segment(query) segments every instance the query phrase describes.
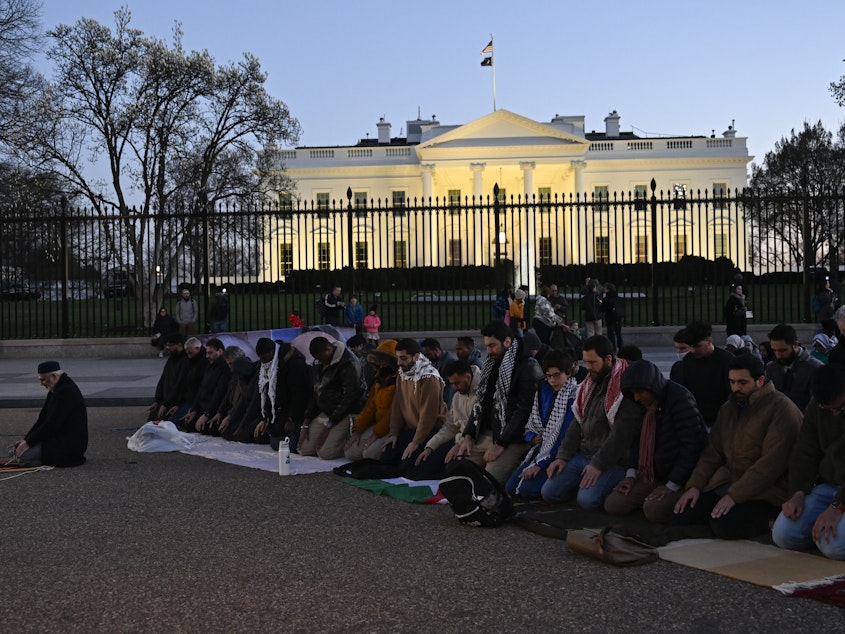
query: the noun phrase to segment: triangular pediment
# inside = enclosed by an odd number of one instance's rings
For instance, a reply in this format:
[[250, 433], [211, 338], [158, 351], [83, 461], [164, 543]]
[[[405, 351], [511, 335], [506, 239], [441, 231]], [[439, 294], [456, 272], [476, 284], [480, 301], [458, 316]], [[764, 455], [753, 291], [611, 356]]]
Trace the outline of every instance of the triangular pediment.
[[591, 144], [587, 139], [561, 130], [553, 126], [533, 120], [506, 110], [497, 111], [463, 125], [457, 127], [420, 143], [417, 147], [418, 154], [431, 150], [470, 148], [532, 146], [536, 147], [575, 146], [585, 149]]

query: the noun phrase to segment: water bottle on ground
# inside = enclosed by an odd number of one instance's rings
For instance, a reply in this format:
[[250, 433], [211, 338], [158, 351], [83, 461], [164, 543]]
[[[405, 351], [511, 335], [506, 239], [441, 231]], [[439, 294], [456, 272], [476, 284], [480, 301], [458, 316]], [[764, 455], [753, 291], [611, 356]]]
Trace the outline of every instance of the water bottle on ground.
[[278, 456], [278, 460], [279, 476], [285, 476], [290, 474], [290, 450], [289, 445], [290, 441], [288, 437], [286, 437], [279, 443]]

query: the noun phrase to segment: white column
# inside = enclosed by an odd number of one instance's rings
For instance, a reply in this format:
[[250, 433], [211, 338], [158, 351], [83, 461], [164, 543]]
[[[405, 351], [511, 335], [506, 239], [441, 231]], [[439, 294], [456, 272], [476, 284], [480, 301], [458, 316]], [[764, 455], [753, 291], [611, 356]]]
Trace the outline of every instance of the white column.
[[[418, 215], [417, 222], [422, 238], [421, 242], [430, 244], [428, 253], [423, 256], [421, 264], [428, 266], [436, 266], [439, 259], [439, 243], [435, 221], [435, 212], [429, 212], [425, 211]], [[431, 204], [433, 195], [433, 177], [435, 169], [435, 164], [422, 164], [421, 166], [423, 185], [423, 196], [422, 207], [425, 208]]]
[[483, 172], [486, 166], [486, 163], [471, 163], [470, 168], [473, 174], [473, 198], [475, 207], [473, 211], [474, 251], [467, 260], [467, 264], [481, 265], [489, 262], [489, 249], [484, 249], [484, 218], [481, 209], [483, 202]]
[[519, 162], [519, 166], [523, 173], [524, 178], [525, 220], [525, 232], [519, 250], [515, 273], [517, 283], [528, 285], [530, 292], [537, 292], [537, 285], [535, 259], [535, 210], [527, 205], [534, 199], [534, 191], [533, 176], [536, 163], [532, 161]]
[[574, 170], [574, 194], [580, 195], [582, 200], [585, 194], [584, 183], [584, 170], [586, 166], [586, 161], [580, 160], [572, 160], [571, 164]]

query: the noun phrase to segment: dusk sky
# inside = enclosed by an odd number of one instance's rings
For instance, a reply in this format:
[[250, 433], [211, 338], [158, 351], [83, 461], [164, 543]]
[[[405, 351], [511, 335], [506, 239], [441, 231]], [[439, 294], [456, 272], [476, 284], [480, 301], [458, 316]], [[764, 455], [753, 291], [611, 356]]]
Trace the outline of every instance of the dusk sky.
[[[487, 0], [483, 2], [377, 0], [292, 2], [197, 0], [146, 0], [129, 4], [134, 27], [168, 41], [175, 21], [181, 22], [186, 49], [207, 49], [219, 63], [239, 59], [245, 50], [256, 55], [269, 76], [267, 87], [272, 95], [285, 101], [303, 129], [300, 145], [348, 145], [376, 132], [375, 124], [382, 115], [392, 124], [392, 135], [398, 137], [408, 119], [435, 115], [442, 124], [464, 124], [492, 111], [491, 68], [480, 67], [480, 52], [494, 34], [497, 106], [542, 122], [556, 115], [586, 115], [586, 130], [604, 130], [604, 117], [615, 108], [621, 116], [621, 129], [642, 135], [720, 135], [734, 119], [739, 136], [748, 137], [749, 150], [758, 160], [792, 129], [820, 119], [834, 132], [845, 119], [845, 110], [834, 103], [827, 86], [845, 73], [845, 44], [841, 36], [845, 5], [841, 0], [790, 2], [775, 0], [690, 2], [611, 0], [603, 3]], [[113, 11], [122, 4], [105, 0], [43, 0], [42, 20], [46, 29], [87, 16], [113, 27]], [[40, 66], [49, 77], [49, 65]]]

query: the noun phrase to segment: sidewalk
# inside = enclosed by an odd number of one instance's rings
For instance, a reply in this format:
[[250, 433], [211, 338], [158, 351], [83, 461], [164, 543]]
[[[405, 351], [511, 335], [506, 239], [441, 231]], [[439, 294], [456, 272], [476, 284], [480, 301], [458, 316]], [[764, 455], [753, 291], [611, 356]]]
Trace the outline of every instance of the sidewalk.
[[[85, 397], [87, 405], [92, 407], [139, 406], [151, 403], [165, 360], [157, 357], [145, 358], [132, 357], [128, 358], [54, 358], [60, 363], [61, 367], [77, 384]], [[26, 359], [0, 359], [0, 408], [41, 407], [45, 397], [45, 390], [38, 382], [36, 368], [42, 358]], [[655, 347], [644, 347], [644, 357], [655, 363], [667, 377], [676, 356], [671, 348]], [[442, 343], [447, 350], [454, 350], [454, 341], [443, 339]]]

